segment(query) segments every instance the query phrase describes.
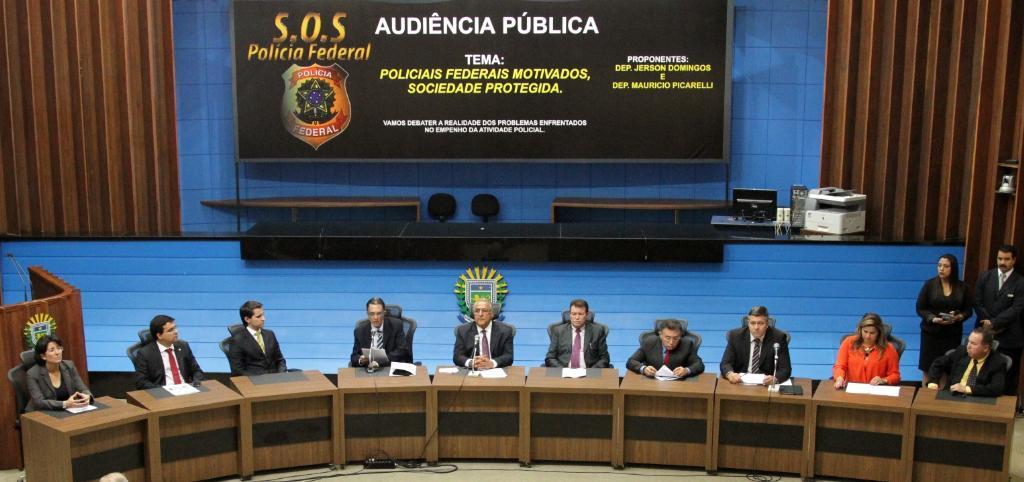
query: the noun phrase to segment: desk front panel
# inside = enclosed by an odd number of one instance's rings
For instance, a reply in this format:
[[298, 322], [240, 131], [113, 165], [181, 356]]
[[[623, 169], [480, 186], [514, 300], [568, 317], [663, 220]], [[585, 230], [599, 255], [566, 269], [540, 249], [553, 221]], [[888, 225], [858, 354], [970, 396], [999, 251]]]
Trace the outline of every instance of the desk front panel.
[[1015, 418], [1016, 397], [1004, 396], [993, 399], [940, 399], [936, 390], [920, 390], [915, 400], [911, 411], [913, 447], [912, 478], [918, 481], [946, 479], [953, 480], [992, 481], [1008, 479]]
[[438, 458], [465, 458], [518, 459], [519, 455], [520, 391], [454, 391], [438, 389], [437, 394], [438, 422]]
[[332, 435], [334, 398], [330, 395], [322, 395], [294, 399], [253, 402], [252, 411], [253, 424], [252, 431], [255, 470], [263, 470], [331, 463], [333, 448]]
[[757, 399], [718, 399], [716, 412], [717, 422], [717, 467], [774, 472], [800, 473], [804, 470], [806, 432], [809, 412], [807, 403], [784, 403], [782, 395], [768, 395], [765, 389], [758, 389], [764, 392], [764, 396]]
[[342, 408], [344, 431], [344, 452], [346, 461], [360, 461], [385, 454], [394, 459], [419, 459], [425, 456], [425, 446], [427, 439], [427, 420], [429, 387], [418, 391], [382, 391], [375, 393], [350, 393], [342, 392]]
[[624, 463], [690, 466], [705, 468], [708, 462], [711, 442], [709, 415], [712, 411], [710, 397], [689, 398], [670, 396], [651, 396], [626, 394], [624, 398]]
[[614, 395], [609, 393], [534, 392], [530, 394], [530, 460], [543, 460], [595, 462], [610, 462], [613, 443], [614, 407]]
[[238, 404], [223, 407], [164, 416], [158, 419], [160, 451], [160, 460], [162, 477], [165, 481], [210, 479], [240, 474], [240, 417]]

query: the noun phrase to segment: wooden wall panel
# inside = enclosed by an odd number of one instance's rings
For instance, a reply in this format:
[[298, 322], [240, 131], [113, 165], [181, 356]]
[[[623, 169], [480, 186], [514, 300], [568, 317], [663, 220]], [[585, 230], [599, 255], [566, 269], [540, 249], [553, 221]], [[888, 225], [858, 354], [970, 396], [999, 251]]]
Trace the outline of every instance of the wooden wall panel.
[[180, 210], [175, 112], [171, 0], [0, 0], [0, 167], [0, 233], [27, 235], [146, 235], [180, 233]]
[[823, 129], [821, 184], [851, 188], [869, 195], [868, 230], [874, 234], [911, 240], [966, 239], [964, 267], [969, 281], [991, 265], [996, 246], [1005, 243], [1024, 245], [1024, 195], [996, 194], [1003, 174], [1014, 174], [1018, 191], [1022, 188], [1020, 166], [1004, 163], [1008, 159], [1023, 159], [1024, 151], [1024, 0], [923, 0], [915, 3], [901, 0], [835, 0], [829, 3]]

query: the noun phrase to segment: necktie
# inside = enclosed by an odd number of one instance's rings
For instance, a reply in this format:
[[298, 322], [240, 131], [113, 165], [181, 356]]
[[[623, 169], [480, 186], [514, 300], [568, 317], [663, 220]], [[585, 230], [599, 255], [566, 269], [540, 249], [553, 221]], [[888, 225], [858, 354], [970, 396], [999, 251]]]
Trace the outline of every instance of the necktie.
[[761, 343], [760, 339], [754, 339], [754, 344], [752, 352], [751, 367], [749, 367], [750, 373], [759, 373], [760, 371]]
[[973, 387], [977, 376], [977, 361], [972, 359], [971, 363], [971, 367], [967, 379], [967, 386]]
[[482, 353], [485, 358], [490, 359], [489, 341], [488, 341], [486, 329], [485, 331], [481, 331], [482, 336], [481, 349]]
[[664, 354], [663, 365], [667, 367], [669, 366], [670, 357], [670, 353], [672, 353], [668, 350], [664, 350]]
[[256, 341], [260, 348], [265, 355], [266, 351], [264, 341], [262, 335], [262, 331], [260, 330], [261, 331], [257, 331], [255, 337]]
[[373, 340], [372, 341], [372, 348], [377, 349], [383, 349], [382, 342], [382, 338], [381, 333], [379, 329], [374, 329], [372, 336]]
[[1006, 280], [1006, 273], [1004, 272], [1000, 272], [998, 289], [1001, 290]]
[[178, 367], [176, 362], [176, 358], [173, 353], [173, 348], [167, 348], [166, 351], [173, 377], [174, 384], [181, 384], [182, 382]]
[[575, 335], [572, 348], [571, 359], [570, 364], [570, 368], [580, 368], [580, 357], [579, 353], [581, 349], [581, 331], [578, 327], [575, 331]]

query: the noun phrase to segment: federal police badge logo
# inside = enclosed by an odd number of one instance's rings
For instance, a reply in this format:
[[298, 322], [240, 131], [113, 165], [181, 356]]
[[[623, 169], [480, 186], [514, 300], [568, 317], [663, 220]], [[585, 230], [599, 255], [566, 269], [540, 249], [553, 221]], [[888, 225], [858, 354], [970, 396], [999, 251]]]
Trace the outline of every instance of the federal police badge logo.
[[322, 66], [317, 63], [303, 68], [294, 64], [282, 74], [285, 85], [281, 110], [283, 123], [289, 133], [316, 149], [341, 133], [347, 128], [351, 119], [351, 107], [346, 86], [348, 73], [337, 64]]
[[55, 319], [47, 313], [38, 313], [30, 317], [23, 330], [25, 345], [26, 349], [33, 348], [38, 340], [44, 336], [53, 335], [56, 331], [57, 327]]
[[508, 293], [508, 286], [502, 275], [492, 268], [485, 267], [467, 268], [466, 273], [460, 276], [456, 283], [454, 292], [457, 298], [462, 320], [467, 321], [472, 319], [471, 308], [474, 302], [483, 299], [488, 300], [492, 303], [495, 313], [501, 317], [501, 308]]

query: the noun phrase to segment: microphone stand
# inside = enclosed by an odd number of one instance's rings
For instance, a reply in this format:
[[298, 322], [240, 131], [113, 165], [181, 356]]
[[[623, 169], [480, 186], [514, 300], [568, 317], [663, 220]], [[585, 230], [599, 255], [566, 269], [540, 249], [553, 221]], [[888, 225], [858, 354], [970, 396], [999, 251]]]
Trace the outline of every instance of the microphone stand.
[[29, 301], [29, 297], [28, 292], [30, 284], [28, 278], [27, 273], [21, 265], [16, 258], [13, 253], [7, 253], [7, 257], [10, 258], [21, 281], [23, 285], [23, 297], [25, 302]]
[[779, 344], [776, 342], [773, 346], [774, 350], [773, 379], [773, 383], [769, 386], [768, 391], [772, 393], [775, 393], [779, 392], [780, 386], [776, 376], [777, 374], [778, 356], [778, 352]]
[[474, 377], [478, 377], [480, 372], [477, 372], [475, 364], [475, 359], [479, 350], [480, 338], [480, 334], [475, 335], [473, 351], [471, 359], [470, 370], [467, 376]]

